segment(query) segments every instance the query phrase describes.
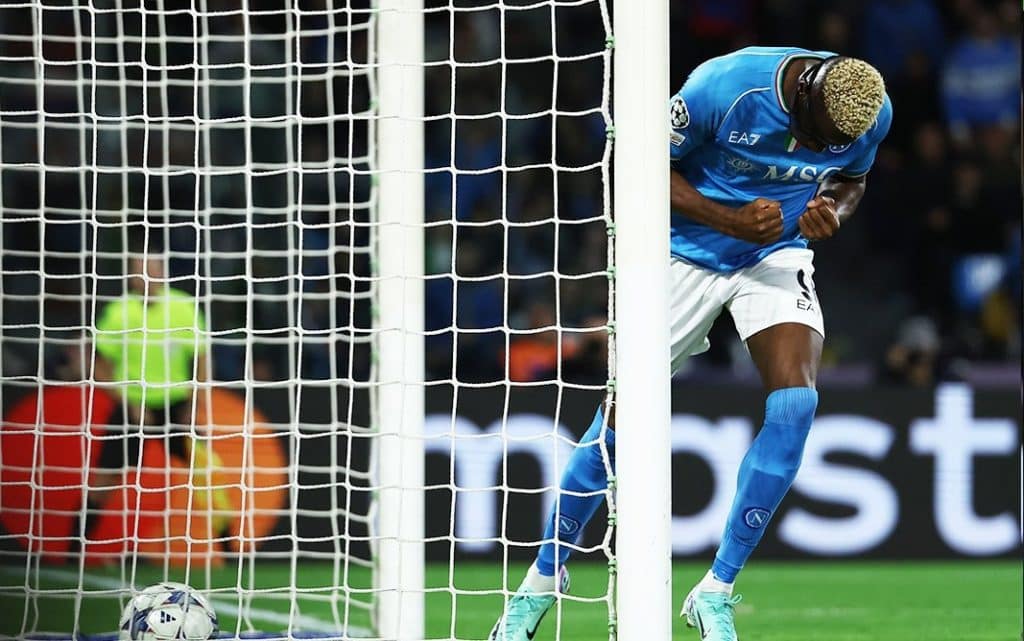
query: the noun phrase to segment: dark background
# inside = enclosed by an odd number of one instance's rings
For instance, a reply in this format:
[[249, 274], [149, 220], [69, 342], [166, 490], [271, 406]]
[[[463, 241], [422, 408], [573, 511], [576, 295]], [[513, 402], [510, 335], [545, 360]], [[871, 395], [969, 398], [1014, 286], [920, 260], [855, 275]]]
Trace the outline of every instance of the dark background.
[[[243, 18], [238, 1], [209, 0], [210, 15], [157, 14], [155, 4], [126, 0], [120, 13], [49, 3], [42, 9], [0, 7], [0, 202], [3, 401], [46, 383], [67, 384], [67, 350], [87, 350], [97, 309], [122, 293], [127, 254], [148, 248], [165, 256], [175, 286], [198, 295], [207, 317], [213, 378], [218, 384], [294, 385], [298, 379], [336, 385], [344, 395], [370, 377], [370, 180], [367, 3], [298, 2], [302, 12], [268, 1]], [[905, 513], [897, 534], [874, 554], [928, 556], [948, 553], [930, 528], [931, 462], [906, 454], [906, 428], [911, 416], [929, 416], [936, 382], [966, 379], [977, 391], [978, 414], [1020, 418], [1020, 10], [1013, 1], [930, 0], [814, 1], [696, 0], [672, 3], [671, 91], [675, 91], [696, 63], [747, 44], [805, 46], [865, 57], [882, 70], [894, 105], [893, 129], [878, 155], [859, 214], [832, 240], [816, 245], [817, 286], [829, 331], [823, 360], [821, 413], [847, 412], [876, 417], [897, 429], [897, 445], [877, 470], [898, 486]], [[606, 35], [598, 3], [544, 5], [430, 1], [426, 18], [427, 368], [433, 410], [451, 412], [444, 395], [459, 391], [459, 412], [481, 421], [501, 414], [506, 394], [552, 415], [555, 383], [565, 392], [560, 419], [580, 435], [607, 380], [607, 214], [601, 161], [608, 147], [602, 88]], [[676, 384], [675, 410], [706, 416], [742, 415], [759, 425], [763, 399], [748, 357], [724, 315], [712, 333], [712, 353], [689, 361]], [[300, 460], [321, 455], [335, 435], [323, 426], [366, 425], [364, 391], [352, 391], [357, 404], [306, 404], [287, 448], [302, 437]], [[1013, 457], [985, 462], [975, 491], [979, 511], [1019, 507], [1019, 462]], [[699, 462], [678, 457], [677, 510], [696, 509], [703, 474]], [[536, 537], [537, 499], [510, 496], [509, 533], [522, 542]], [[430, 491], [431, 532], [447, 526], [446, 490]], [[507, 481], [515, 487], [536, 481], [529, 458], [514, 457]], [[282, 429], [292, 429], [285, 405], [262, 393], [257, 401]], [[765, 555], [795, 555], [769, 536]], [[302, 483], [338, 482], [324, 467]], [[299, 501], [324, 506], [322, 491], [310, 488]], [[436, 481], [445, 463], [432, 456], [427, 469]], [[167, 0], [168, 11], [192, 6]]]
[[[5, 376], [36, 375], [39, 338], [48, 364], [92, 322], [96, 309], [121, 292], [125, 253], [147, 245], [166, 251], [176, 286], [202, 294], [213, 336], [213, 375], [223, 381], [241, 380], [247, 371], [262, 381], [366, 376], [366, 354], [349, 355], [369, 317], [358, 302], [369, 286], [368, 235], [367, 110], [367, 4], [299, 2], [300, 13], [268, 1], [243, 20], [238, 1], [210, 0], [208, 16], [141, 14], [139, 2], [126, 2], [122, 13], [76, 10], [57, 2], [40, 12], [43, 66], [34, 63], [32, 10], [0, 7], [0, 137], [4, 299], [44, 302], [3, 306], [3, 367]], [[931, 385], [941, 378], [1015, 387], [1019, 382], [1020, 311], [1019, 9], [1012, 0], [876, 0], [870, 1], [696, 0], [672, 3], [670, 87], [675, 91], [698, 62], [744, 45], [798, 45], [865, 57], [882, 71], [896, 111], [892, 131], [880, 151], [859, 214], [832, 240], [816, 245], [817, 284], [829, 331], [821, 378], [856, 384]], [[607, 236], [600, 162], [606, 146], [601, 87], [606, 34], [598, 4], [534, 6], [514, 0], [500, 9], [464, 1], [428, 4], [426, 44], [427, 364], [430, 378], [471, 383], [505, 380], [603, 382]], [[690, 361], [681, 376], [701, 380], [748, 380], [754, 372], [725, 315], [712, 333], [712, 353]], [[80, 51], [58, 38], [77, 35], [94, 45]], [[169, 1], [167, 11], [191, 6]], [[37, 94], [40, 69], [47, 81]]]

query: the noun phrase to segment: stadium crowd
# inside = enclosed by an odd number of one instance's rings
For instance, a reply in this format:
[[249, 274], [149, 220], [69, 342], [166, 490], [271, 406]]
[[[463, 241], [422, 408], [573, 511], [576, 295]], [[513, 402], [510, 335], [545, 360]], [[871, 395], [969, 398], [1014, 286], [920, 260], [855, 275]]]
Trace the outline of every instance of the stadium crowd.
[[[164, 43], [160, 59], [146, 47], [124, 48], [127, 56], [168, 65], [162, 76], [145, 76], [144, 65], [112, 73], [141, 81], [121, 95], [100, 90], [88, 98], [75, 93], [76, 65], [48, 66], [46, 97], [46, 166], [80, 167], [94, 162], [121, 168], [84, 187], [78, 171], [50, 171], [41, 189], [35, 140], [36, 88], [32, 82], [10, 83], [0, 98], [4, 269], [3, 298], [45, 296], [44, 306], [3, 306], [5, 333], [29, 339], [4, 341], [4, 375], [30, 374], [37, 368], [33, 330], [90, 327], [97, 313], [88, 299], [113, 300], [123, 287], [117, 253], [141, 243], [172, 252], [168, 270], [181, 287], [208, 298], [215, 381], [245, 378], [245, 326], [255, 330], [250, 375], [263, 380], [364, 376], [369, 359], [350, 357], [371, 312], [363, 302], [369, 265], [355, 247], [367, 243], [364, 206], [337, 203], [365, 201], [370, 186], [359, 160], [366, 138], [343, 118], [328, 125], [315, 117], [357, 112], [368, 104], [364, 77], [342, 70], [321, 78], [332, 42], [335, 60], [349, 60], [367, 41], [358, 23], [343, 35], [306, 37], [293, 48], [282, 34], [297, 27], [321, 29], [329, 24], [312, 1], [298, 26], [287, 15], [270, 12], [250, 21], [249, 63], [266, 65], [248, 99], [233, 87], [230, 68], [202, 101], [182, 86], [151, 90], [174, 76], [173, 62], [193, 60], [194, 47]], [[861, 372], [852, 378], [918, 385], [973, 375], [969, 364], [1017, 362], [1021, 351], [1020, 11], [1015, 2], [971, 0], [691, 0], [673, 3], [671, 81], [674, 91], [698, 62], [745, 45], [793, 44], [863, 57], [881, 69], [894, 105], [894, 125], [872, 171], [860, 212], [834, 239], [817, 246], [817, 283], [829, 331], [822, 372]], [[609, 139], [602, 87], [607, 42], [598, 3], [470, 10], [481, 3], [458, 2], [454, 13], [435, 0], [427, 17], [426, 232], [427, 376], [471, 382], [551, 379], [600, 384], [605, 379], [607, 291], [604, 157]], [[201, 102], [214, 118], [270, 117], [245, 139], [242, 127], [214, 125], [207, 139], [212, 164], [229, 169], [199, 188], [190, 175], [148, 176], [143, 167], [194, 166], [194, 138], [153, 127], [144, 146], [141, 124], [96, 135], [96, 157], [85, 151], [94, 142], [73, 127], [82, 111], [114, 116], [136, 105], [161, 117], [192, 114]], [[751, 365], [724, 318], [712, 333], [712, 350], [680, 375], [745, 377]], [[0, 10], [0, 54], [28, 61], [32, 45], [10, 35], [33, 33], [29, 12]], [[223, 21], [204, 54], [209, 62], [241, 61], [242, 21]], [[52, 33], [75, 33], [69, 12], [52, 11], [45, 20]], [[272, 117], [288, 112], [291, 99], [310, 120], [296, 131]], [[42, 48], [50, 60], [70, 59], [76, 53], [57, 41]], [[164, 29], [188, 37], [192, 22], [168, 18]], [[7, 62], [12, 77], [32, 78], [31, 64]], [[300, 160], [309, 171], [258, 172], [260, 164], [294, 167]], [[298, 81], [284, 79], [296, 57], [304, 63]], [[93, 208], [100, 224], [84, 224], [79, 210]], [[116, 223], [124, 210], [133, 224], [127, 231]], [[100, 278], [67, 278], [96, 270]]]
[[[1016, 362], [1021, 346], [1020, 45], [1020, 11], [1015, 2], [892, 0], [821, 2], [812, 1], [695, 0], [673, 4], [671, 82], [678, 87], [691, 69], [705, 59], [748, 45], [796, 44], [863, 57], [882, 70], [896, 111], [891, 133], [870, 176], [867, 195], [855, 220], [832, 240], [817, 246], [818, 288], [826, 314], [827, 332], [824, 380], [842, 370], [850, 380], [879, 380], [925, 386], [939, 379], [970, 377], [979, 362]], [[457, 189], [456, 218], [461, 221], [538, 220], [554, 216], [555, 221], [529, 229], [529, 239], [516, 239], [510, 231], [504, 253], [498, 226], [490, 237], [478, 227], [459, 230], [458, 258], [473, 264], [468, 275], [539, 272], [556, 261], [561, 273], [588, 274], [605, 255], [605, 234], [579, 223], [599, 212], [599, 173], [576, 175], [570, 184], [557, 177], [554, 189], [541, 182], [514, 192], [510, 184], [505, 209], [493, 201], [502, 186], [498, 175], [471, 178], [479, 183]], [[511, 336], [508, 373], [513, 380], [540, 380], [552, 377], [561, 361], [563, 378], [600, 378], [604, 355], [596, 335], [550, 330]], [[512, 329], [537, 329], [556, 325], [586, 327], [605, 313], [605, 291], [599, 286], [573, 290], [577, 283], [562, 281], [560, 285], [536, 286], [526, 301], [510, 292], [507, 319]], [[604, 125], [596, 114], [586, 118], [558, 118], [554, 157], [561, 167], [584, 167], [599, 157]], [[504, 333], [461, 335], [458, 379], [485, 381], [504, 377]], [[456, 306], [461, 328], [500, 326], [505, 317], [500, 281], [490, 286], [473, 282]], [[707, 377], [709, 367], [724, 366], [734, 376], [749, 377], [751, 365], [726, 318], [715, 328], [711, 355], [691, 361], [690, 375]], [[532, 28], [518, 30], [506, 45], [505, 56], [549, 54], [552, 28], [540, 14]], [[467, 169], [500, 166], [502, 144], [519, 145], [507, 130], [505, 142], [495, 133], [467, 143]], [[598, 22], [556, 14], [557, 54], [571, 57], [587, 50], [572, 48], [573, 34], [601, 28]], [[486, 26], [460, 39], [467, 60], [493, 60], [500, 54]], [[429, 319], [434, 330], [449, 326], [450, 290], [434, 283]], [[579, 72], [563, 69], [558, 81], [572, 83], [569, 92], [588, 106], [585, 87], [599, 81], [599, 67]], [[437, 374], [447, 378], [452, 344], [434, 337], [430, 360]], [[517, 80], [518, 89], [545, 97], [552, 95], [547, 73]], [[536, 148], [548, 150], [548, 121], [542, 120], [527, 139]], [[487, 98], [469, 89], [463, 96], [470, 112], [488, 112]], [[448, 78], [438, 75], [428, 93], [445, 101]], [[440, 206], [438, 217], [448, 216], [448, 202], [436, 195], [429, 201]], [[449, 251], [449, 238], [431, 243], [431, 253]], [[560, 110], [583, 107], [561, 102], [565, 87], [556, 88]], [[446, 155], [445, 141], [432, 140], [431, 151]], [[558, 233], [558, 253], [553, 259], [552, 241]], [[1014, 367], [1005, 370], [1007, 380], [1015, 380]]]
[[[1020, 228], [1020, 11], [1014, 2], [883, 0], [820, 3], [813, 1], [696, 0], [673, 4], [671, 82], [677, 87], [702, 60], [748, 45], [799, 44], [865, 58], [883, 71], [896, 113], [890, 136], [880, 153], [857, 218], [834, 239], [818, 246], [818, 290], [826, 312], [827, 332], [824, 379], [856, 362], [867, 367], [844, 369], [854, 379], [874, 378], [925, 386], [938, 379], [971, 376], [967, 363], [1017, 360], [1021, 348]], [[456, 307], [460, 329], [508, 326], [514, 331], [506, 347], [504, 332], [461, 334], [455, 349], [446, 335], [431, 337], [430, 363], [436, 376], [447, 377], [454, 352], [460, 380], [488, 381], [504, 378], [506, 348], [512, 380], [540, 380], [554, 376], [560, 362], [562, 377], [591, 379], [603, 376], [604, 351], [596, 334], [537, 329], [554, 326], [589, 327], [605, 314], [605, 288], [563, 279], [557, 284], [540, 279], [511, 284], [504, 300], [501, 280], [461, 283]], [[585, 220], [600, 213], [600, 173], [563, 171], [549, 172], [516, 189], [508, 178], [506, 203], [498, 200], [503, 185], [499, 174], [461, 177], [456, 192], [455, 219], [483, 226], [458, 229], [456, 258], [467, 265], [463, 276], [541, 273], [554, 267], [564, 274], [585, 274], [601, 268], [606, 240], [602, 230], [589, 228]], [[511, 128], [457, 141], [454, 154], [460, 170], [500, 167], [503, 144], [509, 151], [526, 144], [547, 153], [552, 139], [549, 119], [535, 118], [529, 135], [514, 137]], [[584, 118], [558, 117], [553, 138], [558, 169], [585, 167], [599, 159], [604, 139], [604, 124], [597, 113]], [[691, 375], [706, 377], [709, 367], [723, 366], [733, 375], [750, 375], [750, 362], [726, 318], [714, 330], [711, 355], [691, 361]], [[559, 110], [583, 109], [600, 103], [587, 88], [599, 84], [601, 68], [563, 61], [555, 93]], [[535, 13], [531, 27], [516, 29], [503, 49], [507, 58], [550, 55], [553, 30], [546, 14]], [[572, 16], [554, 13], [558, 56], [586, 55], [585, 34], [602, 28], [595, 16]], [[469, 62], [501, 57], [486, 17], [481, 16], [459, 35], [456, 58]], [[489, 101], [485, 71], [473, 68], [474, 87], [456, 91], [458, 113], [487, 113], [499, 106]], [[450, 326], [451, 286], [443, 279], [431, 281], [427, 325], [436, 331]], [[551, 100], [550, 72], [514, 76], [510, 65], [506, 82], [524, 93]], [[450, 270], [451, 236], [437, 233], [428, 247], [437, 274]], [[437, 221], [448, 217], [450, 181], [437, 181], [429, 199]], [[429, 75], [428, 95], [447, 106], [448, 75]], [[504, 248], [500, 219], [549, 222], [526, 228], [509, 227]], [[429, 151], [448, 165], [448, 140], [434, 137]], [[493, 69], [491, 85], [499, 83], [501, 70]], [[517, 296], [515, 284], [530, 295]]]

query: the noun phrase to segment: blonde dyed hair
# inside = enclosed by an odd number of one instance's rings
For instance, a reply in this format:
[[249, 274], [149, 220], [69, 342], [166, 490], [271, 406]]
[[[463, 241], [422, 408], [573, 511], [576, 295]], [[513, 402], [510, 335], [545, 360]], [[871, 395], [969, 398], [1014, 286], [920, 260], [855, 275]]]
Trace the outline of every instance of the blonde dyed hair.
[[878, 115], [884, 102], [885, 92], [884, 82], [880, 74], [873, 66], [862, 60], [854, 58], [845, 58], [837, 62], [828, 69], [823, 84], [823, 98], [828, 116], [842, 133], [855, 138], [861, 136], [871, 127]]

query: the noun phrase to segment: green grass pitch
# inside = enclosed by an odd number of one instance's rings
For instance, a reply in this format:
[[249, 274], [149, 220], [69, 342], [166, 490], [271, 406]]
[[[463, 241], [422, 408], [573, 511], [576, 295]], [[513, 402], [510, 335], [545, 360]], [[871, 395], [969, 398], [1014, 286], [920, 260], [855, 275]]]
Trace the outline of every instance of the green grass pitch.
[[[745, 570], [737, 587], [744, 597], [737, 609], [738, 630], [743, 641], [1016, 641], [1022, 638], [1022, 569], [1020, 561], [948, 562], [759, 562]], [[76, 600], [78, 577], [74, 569], [43, 569], [29, 584], [40, 590], [66, 589], [61, 595], [41, 595], [29, 603], [15, 589], [26, 584], [24, 567], [0, 566], [0, 636], [16, 637], [26, 628], [54, 632], [71, 632], [77, 606], [80, 630], [86, 634], [115, 630], [120, 609], [115, 593], [120, 584], [120, 570], [88, 571], [82, 582], [87, 596]], [[449, 575], [447, 566], [431, 564], [426, 572], [429, 587], [444, 588], [427, 596], [427, 634], [432, 639], [484, 639], [501, 607], [501, 595], [485, 593], [503, 587], [500, 563], [459, 563], [454, 571], [455, 603], [447, 590]], [[607, 603], [600, 600], [607, 587], [607, 571], [604, 565], [582, 562], [571, 566], [574, 595], [583, 601], [564, 600], [560, 612], [549, 613], [535, 641], [554, 640], [557, 627], [562, 641], [591, 641], [607, 638]], [[287, 563], [263, 563], [254, 572], [256, 589], [270, 589], [269, 596], [256, 595], [248, 606], [253, 626], [276, 632], [284, 628], [272, 622], [288, 611], [291, 601], [284, 596], [294, 574]], [[233, 586], [248, 585], [249, 574], [234, 567], [211, 572], [211, 585], [228, 589], [215, 596], [223, 631], [234, 631], [239, 598]], [[331, 585], [332, 565], [300, 562], [294, 575], [300, 588]], [[677, 563], [673, 571], [676, 604], [706, 568], [703, 563]], [[298, 612], [308, 621], [333, 621], [332, 605], [326, 601], [300, 602]], [[140, 586], [161, 580], [162, 569], [140, 565], [136, 580]], [[698, 641], [697, 634], [673, 614], [675, 639]], [[511, 566], [508, 581], [517, 584], [526, 566]], [[349, 619], [353, 626], [367, 625], [365, 613], [354, 612]], [[367, 574], [353, 575], [349, 585], [366, 585]], [[202, 586], [206, 577], [201, 574], [190, 582]]]

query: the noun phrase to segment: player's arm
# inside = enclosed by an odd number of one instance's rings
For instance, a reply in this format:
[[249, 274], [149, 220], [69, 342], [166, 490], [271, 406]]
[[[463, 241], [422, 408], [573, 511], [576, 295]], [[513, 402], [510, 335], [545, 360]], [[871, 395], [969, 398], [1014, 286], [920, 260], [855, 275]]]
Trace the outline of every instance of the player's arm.
[[760, 198], [738, 209], [725, 206], [703, 196], [679, 171], [686, 165], [688, 156], [701, 147], [713, 141], [725, 112], [735, 99], [735, 92], [730, 88], [723, 87], [723, 74], [716, 70], [714, 61], [709, 61], [695, 68], [681, 89], [669, 102], [669, 115], [671, 130], [669, 150], [672, 169], [670, 173], [670, 205], [675, 212], [727, 235], [756, 244], [765, 244], [775, 241], [782, 233], [782, 213], [779, 203]]
[[684, 176], [673, 170], [670, 174], [670, 201], [672, 209], [684, 216], [727, 235], [759, 245], [767, 244], [775, 241], [781, 236], [783, 229], [783, 220], [780, 203], [767, 199], [759, 198], [737, 209], [725, 206], [707, 198], [694, 188]]
[[837, 232], [843, 222], [853, 214], [865, 192], [866, 184], [866, 176], [848, 177], [836, 173], [824, 181], [816, 196], [807, 205], [806, 210], [797, 221], [802, 235], [809, 240], [815, 241], [829, 238]]
[[806, 210], [798, 220], [800, 232], [806, 238], [813, 241], [826, 239], [834, 235], [842, 224], [854, 213], [864, 193], [866, 186], [866, 177], [873, 164], [878, 146], [888, 133], [892, 118], [892, 110], [891, 101], [886, 97], [876, 122], [867, 135], [871, 136], [872, 142], [863, 153], [840, 172], [829, 176], [821, 185], [815, 197], [808, 202]]

